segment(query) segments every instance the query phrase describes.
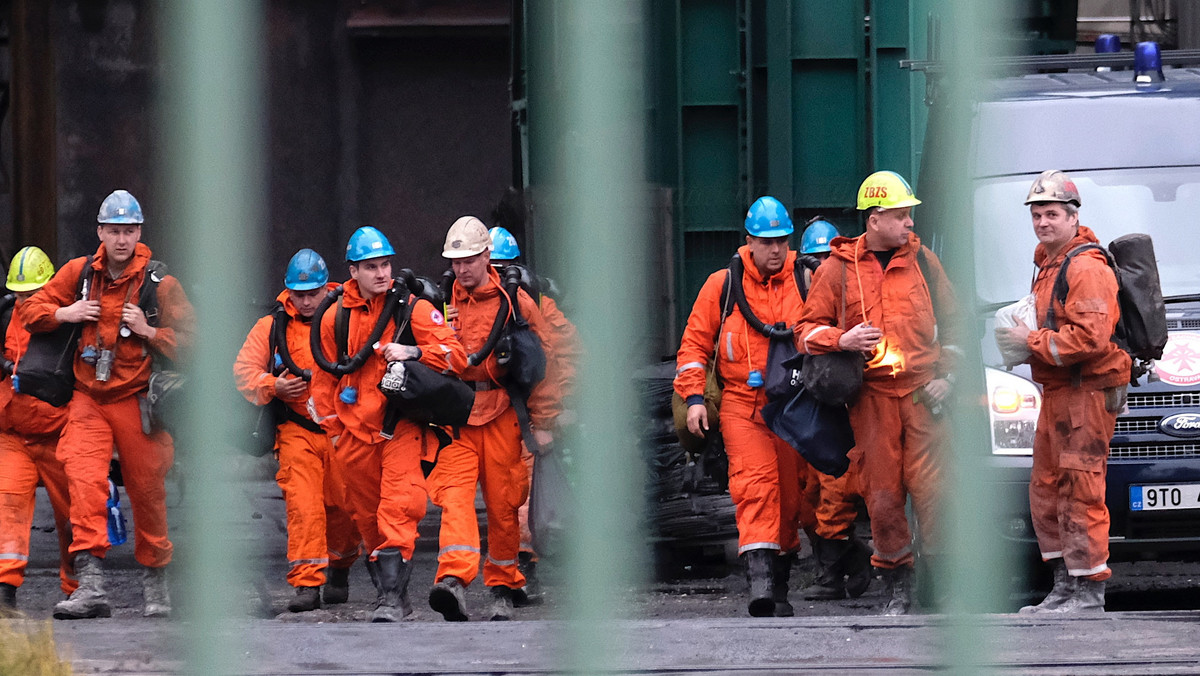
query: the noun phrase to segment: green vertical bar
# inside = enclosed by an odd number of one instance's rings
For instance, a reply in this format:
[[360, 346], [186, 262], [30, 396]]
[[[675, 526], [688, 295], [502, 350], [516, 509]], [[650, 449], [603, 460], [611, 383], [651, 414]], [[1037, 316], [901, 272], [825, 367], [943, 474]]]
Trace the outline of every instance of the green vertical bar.
[[[650, 238], [649, 187], [644, 178], [643, 78], [645, 65], [644, 6], [640, 0], [536, 2], [540, 9], [552, 4], [557, 13], [553, 27], [529, 18], [532, 38], [555, 41], [553, 49], [538, 49], [537, 54], [553, 56], [557, 80], [549, 107], [550, 121], [531, 119], [531, 133], [549, 136], [554, 181], [550, 186], [553, 254], [577, 299], [575, 315], [584, 346], [576, 408], [583, 433], [571, 440], [581, 518], [574, 530], [567, 565], [570, 597], [564, 668], [589, 673], [608, 670], [613, 656], [625, 653], [628, 643], [624, 630], [609, 622], [629, 617], [617, 590], [631, 589], [644, 569], [640, 530], [644, 475], [636, 430], [639, 397], [632, 388], [631, 366], [646, 363], [646, 300], [637, 292], [645, 288], [647, 252], [658, 244]], [[552, 69], [545, 62], [530, 67], [541, 86]]]
[[[768, 192], [790, 209], [795, 207], [795, 185], [793, 171], [794, 156], [792, 127], [794, 114], [792, 96], [793, 69], [791, 28], [792, 0], [767, 3], [766, 9], [767, 99], [767, 142]], [[750, 195], [748, 199], [753, 200], [758, 195]]]
[[229, 531], [236, 518], [230, 468], [232, 451], [215, 437], [213, 420], [228, 421], [230, 358], [236, 353], [250, 321], [246, 291], [257, 287], [250, 273], [259, 257], [260, 232], [264, 226], [263, 99], [263, 9], [260, 2], [244, 0], [194, 1], [162, 3], [160, 13], [165, 53], [162, 143], [169, 198], [166, 206], [183, 241], [174, 249], [187, 252], [177, 263], [196, 311], [198, 328], [188, 381], [193, 405], [177, 441], [179, 456], [186, 456], [188, 527], [178, 549], [187, 597], [178, 605], [188, 612], [185, 638], [188, 673], [208, 675], [247, 672], [237, 634], [229, 626], [230, 618], [247, 616], [236, 600], [246, 598], [247, 555]]

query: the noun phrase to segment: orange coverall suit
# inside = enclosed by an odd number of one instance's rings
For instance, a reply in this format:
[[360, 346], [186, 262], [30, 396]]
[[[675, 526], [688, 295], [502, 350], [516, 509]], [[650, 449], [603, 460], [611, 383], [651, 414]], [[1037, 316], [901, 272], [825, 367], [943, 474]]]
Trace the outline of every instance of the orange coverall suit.
[[[420, 462], [432, 436], [425, 428], [405, 419], [400, 419], [390, 440], [381, 434], [387, 399], [378, 387], [388, 364], [376, 349], [359, 370], [339, 378], [316, 367], [311, 385], [315, 410], [333, 444], [334, 473], [343, 479], [344, 508], [349, 512], [373, 561], [381, 549], [398, 548], [404, 561], [412, 561], [419, 523], [426, 513], [427, 491]], [[457, 375], [466, 364], [466, 353], [439, 311], [427, 301], [416, 298], [410, 322], [413, 336], [422, 353], [419, 362], [437, 371]], [[386, 293], [364, 300], [356, 280], [346, 281], [341, 304], [350, 310], [347, 334], [347, 353], [354, 354], [366, 343], [385, 306]], [[324, 355], [336, 356], [335, 305], [323, 316], [319, 334]], [[380, 342], [391, 342], [395, 332], [395, 319], [389, 319]], [[349, 404], [340, 397], [347, 388], [355, 388], [356, 400]]]
[[[1102, 253], [1092, 250], [1077, 255], [1068, 266], [1067, 279], [1069, 286], [1065, 305], [1053, 299], [1054, 282], [1067, 252], [1083, 243], [1098, 243], [1093, 231], [1080, 225], [1076, 237], [1051, 260], [1042, 244], [1035, 249], [1034, 260], [1039, 269], [1033, 284], [1039, 324], [1043, 323], [1053, 301], [1058, 329], [1036, 328], [1028, 335], [1033, 380], [1043, 385], [1043, 401], [1034, 438], [1033, 465], [1029, 490], [1032, 519], [1043, 560], [1064, 559], [1069, 575], [1102, 582], [1112, 575], [1107, 565], [1110, 519], [1105, 500], [1107, 460], [1109, 445], [1130, 375], [1131, 357], [1110, 340], [1119, 316], [1116, 279]], [[1080, 375], [1077, 385], [1072, 371]]]
[[[566, 318], [553, 298], [542, 294], [539, 303], [540, 312], [550, 328], [556, 363], [552, 371], [558, 373], [560, 394], [564, 401], [574, 392], [576, 365], [582, 353], [582, 347], [576, 326]], [[538, 559], [533, 548], [533, 537], [528, 521], [529, 502], [528, 497], [519, 509], [519, 519], [521, 535], [520, 552], [532, 554], [534, 560]], [[522, 445], [522, 458], [531, 476], [535, 457]]]
[[[137, 302], [152, 250], [139, 242], [125, 269], [116, 280], [109, 275], [105, 247], [102, 243], [93, 258], [89, 298], [100, 302], [100, 320], [83, 323], [78, 349], [74, 358], [75, 391], [67, 407], [68, 419], [57, 448], [57, 458], [63, 463], [68, 482], [73, 540], [70, 552], [88, 552], [102, 559], [109, 548], [106, 513], [109, 468], [115, 442], [119, 454], [124, 485], [132, 507], [136, 560], [145, 567], [164, 567], [172, 560], [172, 545], [168, 538], [164, 479], [174, 460], [173, 440], [165, 430], [143, 432], [138, 396], [147, 390], [154, 352], [174, 362], [192, 342], [195, 322], [193, 309], [177, 279], [166, 275], [158, 284], [159, 326], [153, 340], [119, 336], [123, 304]], [[52, 279], [24, 304], [21, 315], [31, 333], [49, 331], [60, 326], [54, 311], [73, 303], [85, 258], [75, 258], [64, 265]], [[83, 361], [79, 352], [88, 345], [116, 353], [108, 381], [97, 381], [95, 365]]]
[[[940, 340], [949, 338], [955, 327], [953, 292], [939, 261], [931, 251], [924, 251], [933, 280], [926, 280], [916, 257], [921, 245], [916, 235], [910, 233], [908, 242], [895, 251], [885, 271], [866, 245], [865, 235], [855, 238], [836, 237], [831, 243], [832, 254], [816, 272], [797, 336], [798, 349], [808, 354], [835, 352], [842, 334], [865, 320], [882, 329], [883, 339], [866, 365], [862, 390], [849, 411], [856, 444], [861, 453], [859, 481], [870, 516], [874, 545], [873, 564], [881, 569], [913, 565], [912, 537], [905, 511], [906, 497], [912, 496], [925, 544], [936, 543], [936, 505], [939, 477], [938, 449], [945, 437], [944, 424], [935, 418], [921, 398], [921, 389], [934, 378], [948, 376], [954, 364], [953, 351], [942, 348]], [[939, 298], [943, 335], [939, 339], [932, 298]], [[845, 295], [845, 326], [838, 326]]]
[[[358, 557], [361, 541], [350, 517], [343, 509], [342, 481], [332, 469], [332, 452], [328, 437], [323, 430], [309, 419], [307, 409], [309, 392], [307, 388], [301, 396], [284, 402], [291, 412], [277, 428], [276, 443], [279, 465], [276, 480], [282, 490], [286, 506], [288, 539], [287, 552], [290, 568], [286, 581], [294, 587], [311, 587], [325, 584], [325, 568], [349, 568]], [[275, 397], [275, 354], [270, 351], [270, 336], [275, 324], [271, 315], [258, 320], [247, 337], [234, 363], [234, 372], [240, 391], [255, 406], [267, 405]], [[299, 315], [288, 292], [284, 291], [277, 298], [291, 318], [286, 328], [286, 350], [300, 369], [316, 370], [310, 347], [311, 322]], [[330, 283], [329, 290], [338, 285]]]
[[[35, 509], [36, 490], [39, 480], [44, 484], [53, 512], [60, 550], [60, 577], [62, 590], [69, 595], [78, 587], [70, 554], [71, 534], [67, 480], [61, 461], [57, 459], [55, 449], [67, 416], [66, 408], [56, 408], [32, 396], [13, 392], [10, 377], [0, 384], [0, 582], [21, 587], [28, 561], [31, 528]], [[5, 358], [17, 364], [27, 348], [30, 335], [21, 322], [19, 314], [23, 302], [18, 301], [7, 329], [4, 353]]]
[[[720, 270], [711, 274], [702, 287], [687, 322], [676, 359], [675, 391], [689, 404], [702, 403], [707, 371], [716, 344], [717, 372], [723, 387], [719, 424], [729, 461], [729, 490], [734, 503], [739, 536], [739, 555], [755, 549], [772, 549], [784, 553], [796, 552], [800, 547], [801, 485], [809, 469], [796, 450], [769, 430], [759, 411], [767, 402], [763, 387], [751, 387], [746, 383], [751, 371], [759, 371], [766, 377], [769, 340], [749, 326], [731, 298], [729, 315], [721, 322], [721, 297], [728, 270]], [[750, 310], [766, 325], [782, 322], [795, 327], [804, 305], [794, 279], [795, 251], [789, 251], [782, 270], [764, 280], [746, 244], [737, 250], [744, 266], [743, 287]], [[710, 428], [716, 429], [717, 421], [709, 421]]]
[[[484, 584], [490, 587], [505, 586], [515, 589], [523, 587], [526, 579], [517, 567], [520, 536], [518, 511], [529, 495], [530, 473], [521, 458], [522, 439], [517, 417], [506, 390], [499, 384], [505, 373], [493, 352], [479, 365], [465, 368], [462, 379], [477, 391], [468, 424], [458, 430], [452, 443], [442, 450], [429, 480], [431, 500], [442, 509], [436, 583], [452, 575], [468, 586], [478, 573], [481, 554], [479, 529], [475, 508], [476, 485], [481, 485], [487, 514], [488, 554], [483, 570]], [[488, 278], [471, 293], [455, 282], [450, 300], [458, 315], [451, 322], [468, 353], [476, 353], [484, 344], [500, 308], [501, 282], [495, 270], [490, 268]], [[518, 292], [519, 309], [540, 341], [547, 360], [547, 376], [533, 388], [527, 403], [533, 428], [551, 430], [559, 412], [559, 380], [551, 331], [533, 299], [522, 290]]]

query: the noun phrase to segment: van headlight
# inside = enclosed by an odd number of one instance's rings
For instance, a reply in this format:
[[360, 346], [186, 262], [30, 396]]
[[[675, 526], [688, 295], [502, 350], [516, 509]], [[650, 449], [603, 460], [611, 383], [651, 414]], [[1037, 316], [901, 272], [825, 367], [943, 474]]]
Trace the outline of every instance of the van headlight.
[[987, 367], [985, 371], [989, 415], [991, 430], [993, 454], [1006, 455], [1031, 455], [1035, 430], [1041, 403], [1041, 392], [1039, 387], [1029, 380], [999, 369]]

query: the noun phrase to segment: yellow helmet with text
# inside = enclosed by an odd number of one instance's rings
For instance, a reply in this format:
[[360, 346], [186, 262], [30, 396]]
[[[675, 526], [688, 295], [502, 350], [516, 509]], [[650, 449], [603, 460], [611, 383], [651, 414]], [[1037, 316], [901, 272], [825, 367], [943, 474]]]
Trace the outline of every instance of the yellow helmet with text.
[[859, 187], [857, 198], [857, 209], [861, 211], [873, 208], [889, 209], [915, 206], [921, 204], [920, 200], [916, 198], [912, 188], [904, 178], [892, 171], [877, 171], [866, 178]]

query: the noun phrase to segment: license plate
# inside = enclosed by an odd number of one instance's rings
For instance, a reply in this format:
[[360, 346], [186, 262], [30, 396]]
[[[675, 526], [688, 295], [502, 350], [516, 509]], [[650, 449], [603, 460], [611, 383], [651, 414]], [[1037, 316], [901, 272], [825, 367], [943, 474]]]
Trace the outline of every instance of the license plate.
[[1187, 484], [1162, 484], [1130, 486], [1130, 511], [1175, 510], [1200, 509], [1200, 483], [1191, 483]]

